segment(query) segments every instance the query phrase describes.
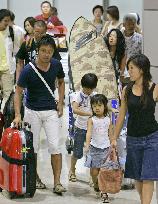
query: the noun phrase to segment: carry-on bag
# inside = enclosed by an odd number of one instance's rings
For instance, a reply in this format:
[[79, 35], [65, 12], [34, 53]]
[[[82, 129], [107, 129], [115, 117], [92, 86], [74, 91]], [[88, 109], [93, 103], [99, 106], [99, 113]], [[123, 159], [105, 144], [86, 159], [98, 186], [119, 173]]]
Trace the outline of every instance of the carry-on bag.
[[35, 158], [33, 144], [33, 135], [31, 131], [30, 132], [30, 127], [28, 123], [25, 123], [25, 124], [24, 128], [18, 129], [11, 127], [8, 128], [4, 130], [0, 144], [1, 148], [0, 155], [0, 191], [4, 190], [8, 191], [8, 194], [11, 199], [23, 196], [26, 197], [33, 197], [35, 193], [36, 189], [36, 171]]

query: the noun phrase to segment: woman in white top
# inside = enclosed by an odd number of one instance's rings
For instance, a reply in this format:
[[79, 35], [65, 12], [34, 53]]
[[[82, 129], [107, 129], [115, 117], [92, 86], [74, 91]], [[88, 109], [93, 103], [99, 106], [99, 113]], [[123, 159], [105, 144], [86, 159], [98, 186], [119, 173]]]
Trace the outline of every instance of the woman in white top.
[[[108, 115], [108, 109], [107, 105], [108, 101], [106, 97], [102, 94], [95, 94], [91, 99], [91, 104], [93, 115], [88, 121], [88, 124], [86, 138], [86, 149], [87, 155], [86, 159], [85, 166], [90, 168], [90, 171], [94, 185], [94, 191], [97, 192], [99, 191], [98, 182], [98, 175], [101, 167], [102, 167], [107, 154], [108, 154], [110, 145], [110, 141], [112, 140], [112, 126], [110, 118]], [[108, 196], [106, 193], [106, 197], [104, 194], [104, 200], [108, 201]]]
[[93, 24], [96, 28], [98, 36], [99, 35], [100, 35], [104, 25], [104, 20], [103, 22], [102, 18], [104, 11], [102, 6], [100, 5], [96, 5], [92, 10], [94, 17], [94, 19], [92, 21]]
[[107, 35], [108, 32], [112, 29], [121, 29], [122, 27], [122, 23], [120, 23], [119, 18], [119, 10], [117, 6], [109, 6], [107, 9], [107, 20], [101, 32], [102, 37], [103, 36]]

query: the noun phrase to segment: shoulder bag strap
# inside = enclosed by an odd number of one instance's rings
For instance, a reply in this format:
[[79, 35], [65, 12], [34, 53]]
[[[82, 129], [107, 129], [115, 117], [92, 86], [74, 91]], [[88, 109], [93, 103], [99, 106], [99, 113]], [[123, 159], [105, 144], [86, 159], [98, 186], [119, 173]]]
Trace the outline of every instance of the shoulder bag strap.
[[32, 68], [36, 73], [44, 84], [54, 99], [55, 99], [55, 96], [53, 92], [45, 80], [36, 68], [33, 64], [34, 63], [30, 62], [29, 63]]

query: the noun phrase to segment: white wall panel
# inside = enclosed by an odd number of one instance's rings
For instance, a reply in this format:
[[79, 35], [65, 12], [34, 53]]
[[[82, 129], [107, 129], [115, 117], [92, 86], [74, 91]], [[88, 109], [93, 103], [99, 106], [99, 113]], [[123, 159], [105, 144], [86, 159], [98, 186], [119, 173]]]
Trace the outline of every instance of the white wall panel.
[[156, 0], [144, 0], [144, 9], [155, 9], [153, 10], [157, 9], [158, 11], [158, 1]]
[[[13, 11], [14, 12], [16, 17], [15, 21], [17, 25], [19, 25], [23, 27], [23, 23], [25, 18], [29, 16], [33, 16], [33, 17], [41, 13], [41, 9], [40, 6], [42, 1], [43, 3], [43, 0], [9, 0], [9, 9]], [[52, 3], [53, 1], [51, 0], [47, 0], [50, 1]]]
[[[144, 23], [143, 27], [144, 39], [144, 52], [150, 59], [152, 65], [154, 66], [158, 66], [158, 50], [157, 52], [158, 46], [158, 38], [157, 40], [158, 34], [158, 27], [156, 26], [158, 17], [158, 11], [144, 11]], [[158, 78], [158, 75], [157, 76]]]
[[7, 7], [7, 0], [0, 0], [0, 9], [6, 9]]
[[78, 17], [83, 16], [90, 20], [93, 18], [92, 9], [94, 6], [99, 4], [102, 5], [102, 0], [67, 0], [56, 0], [55, 3], [55, 7], [59, 8], [58, 9], [59, 16], [60, 18], [67, 27], [70, 32], [70, 30], [74, 22]]
[[122, 19], [124, 15], [128, 13], [135, 12], [139, 14], [142, 22], [142, 12], [143, 4], [143, 0], [109, 0], [109, 4], [110, 6], [113, 5], [118, 6], [120, 13], [120, 18]]

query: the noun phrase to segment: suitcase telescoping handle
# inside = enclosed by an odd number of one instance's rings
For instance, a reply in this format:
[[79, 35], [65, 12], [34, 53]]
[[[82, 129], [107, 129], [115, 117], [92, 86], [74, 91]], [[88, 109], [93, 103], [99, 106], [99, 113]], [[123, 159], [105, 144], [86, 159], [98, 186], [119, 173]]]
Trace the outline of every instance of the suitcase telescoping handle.
[[[31, 126], [28, 122], [24, 122], [24, 126], [25, 130], [27, 126], [30, 132], [31, 129]], [[13, 128], [15, 128], [16, 130], [15, 124], [12, 122], [10, 127]], [[22, 122], [18, 129], [20, 129], [18, 130], [22, 129], [22, 125], [23, 127]]]
[[22, 128], [22, 124], [18, 126], [20, 127], [18, 128], [15, 127], [15, 123], [13, 122], [12, 121], [10, 128], [14, 129], [12, 128], [17, 129], [18, 129]]
[[14, 122], [12, 122], [10, 127], [13, 128], [15, 128], [15, 126]]

